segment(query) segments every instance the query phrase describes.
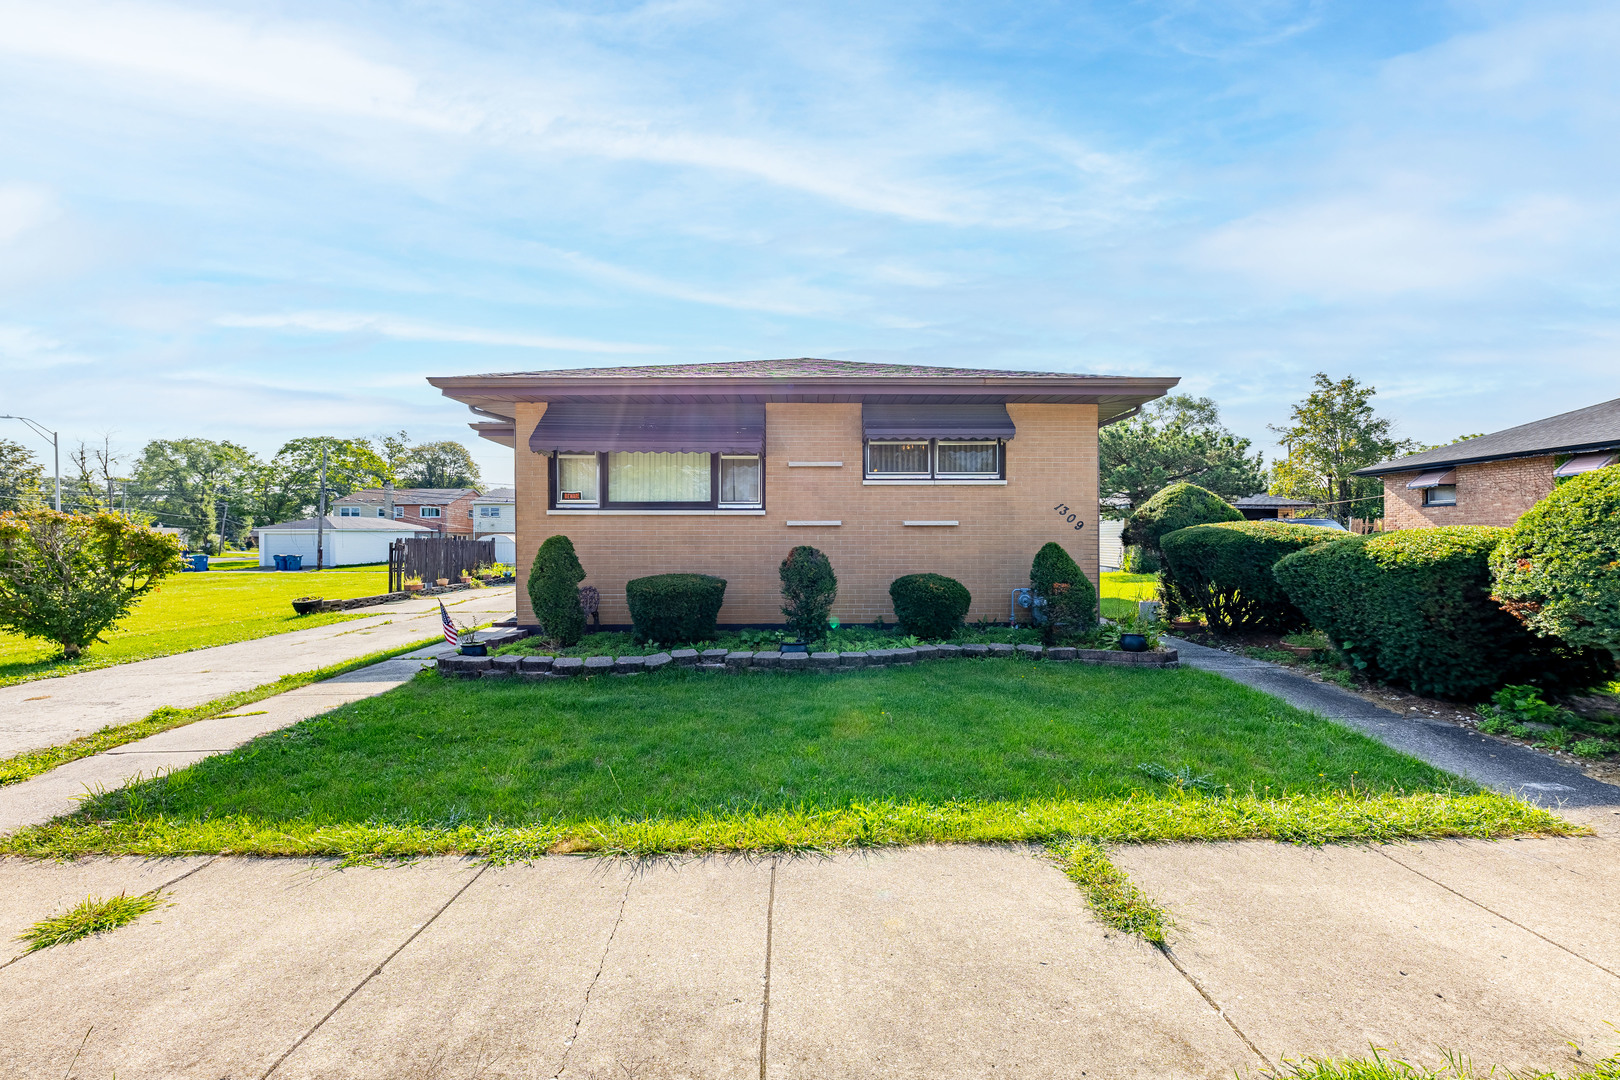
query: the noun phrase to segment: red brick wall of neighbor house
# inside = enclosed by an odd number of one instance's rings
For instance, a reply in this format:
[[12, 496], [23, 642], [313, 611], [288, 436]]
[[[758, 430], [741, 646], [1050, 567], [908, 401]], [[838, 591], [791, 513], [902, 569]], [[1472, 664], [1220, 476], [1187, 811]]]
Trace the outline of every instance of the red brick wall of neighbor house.
[[1424, 507], [1422, 490], [1408, 490], [1406, 484], [1419, 476], [1418, 471], [1385, 476], [1385, 526], [1387, 530], [1453, 525], [1511, 526], [1531, 507], [1552, 491], [1556, 461], [1552, 455], [1458, 466], [1456, 470], [1457, 505], [1452, 507]]
[[[547, 515], [547, 458], [525, 449], [546, 405], [518, 403], [515, 469], [519, 623], [534, 622], [525, 583], [540, 542], [558, 532], [570, 537], [588, 575], [584, 583], [599, 588], [603, 623], [627, 624], [626, 580], [663, 572], [701, 572], [728, 580], [722, 624], [781, 623], [779, 564], [793, 545], [810, 544], [828, 553], [840, 582], [834, 614], [847, 623], [894, 619], [887, 589], [894, 578], [914, 572], [938, 572], [961, 580], [974, 596], [969, 618], [1007, 619], [1012, 589], [1027, 586], [1031, 561], [1041, 545], [1054, 539], [1065, 547], [1095, 583], [1098, 578], [1097, 409], [1091, 405], [1008, 404], [1017, 432], [1008, 445], [1006, 486], [864, 486], [860, 404], [769, 403], [766, 411], [765, 516], [679, 516]], [[789, 520], [842, 520], [839, 527], [787, 526]], [[839, 468], [789, 467], [789, 461], [843, 461]], [[904, 520], [957, 520], [958, 526], [903, 526]], [[1061, 503], [1085, 525], [1078, 530], [1054, 509]]]
[[399, 501], [395, 504], [404, 510], [404, 520], [434, 529], [443, 534], [469, 536], [474, 533], [474, 519], [468, 515], [478, 495], [468, 494], [440, 507], [441, 516], [437, 518], [421, 517], [420, 506]]

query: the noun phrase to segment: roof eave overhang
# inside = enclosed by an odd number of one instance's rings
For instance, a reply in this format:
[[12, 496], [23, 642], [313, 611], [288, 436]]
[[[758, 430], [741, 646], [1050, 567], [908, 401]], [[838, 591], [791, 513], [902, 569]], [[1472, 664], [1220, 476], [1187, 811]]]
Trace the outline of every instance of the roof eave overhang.
[[1355, 471], [1352, 475], [1367, 476], [1380, 476], [1510, 460], [1592, 452], [1605, 450], [1620, 449], [1620, 440], [1590, 442], [1566, 446], [1465, 457], [1434, 459], [1418, 462], [1403, 460], [1379, 464]]
[[899, 378], [719, 378], [555, 379], [527, 376], [485, 376], [432, 377], [427, 380], [445, 395], [490, 418], [510, 421], [513, 403], [576, 400], [694, 403], [740, 401], [831, 403], [857, 403], [871, 400], [1011, 403], [1098, 404], [1100, 424], [1123, 418], [1146, 402], [1164, 396], [1181, 381], [1176, 377], [996, 378], [977, 377]]

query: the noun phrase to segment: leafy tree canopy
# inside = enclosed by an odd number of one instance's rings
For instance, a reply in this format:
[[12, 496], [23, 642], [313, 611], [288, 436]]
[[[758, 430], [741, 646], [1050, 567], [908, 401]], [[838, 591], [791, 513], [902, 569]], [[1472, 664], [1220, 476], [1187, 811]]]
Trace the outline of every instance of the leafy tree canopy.
[[416, 488], [448, 488], [477, 487], [481, 482], [480, 471], [464, 444], [451, 440], [416, 445], [404, 452], [399, 459], [404, 463], [395, 465], [400, 471], [398, 482], [401, 486]]
[[267, 522], [296, 520], [312, 515], [318, 507], [322, 450], [326, 451], [326, 482], [329, 508], [331, 500], [361, 489], [381, 487], [384, 483], [397, 480], [394, 470], [367, 439], [347, 439], [330, 436], [315, 436], [290, 440], [281, 447], [261, 476], [260, 499], [262, 517]]
[[0, 511], [15, 510], [40, 503], [48, 498], [49, 484], [45, 477], [43, 467], [26, 447], [8, 439], [0, 439]]
[[131, 501], [165, 525], [183, 529], [192, 548], [216, 550], [217, 538], [239, 536], [250, 525], [262, 484], [262, 465], [252, 453], [236, 443], [195, 438], [149, 441], [136, 462], [131, 479]]
[[1273, 466], [1268, 490], [1271, 494], [1313, 501], [1343, 524], [1352, 516], [1367, 518], [1382, 516], [1382, 481], [1376, 477], [1354, 477], [1355, 470], [1419, 449], [1415, 442], [1393, 438], [1389, 420], [1377, 416], [1371, 404], [1377, 388], [1360, 384], [1353, 376], [1335, 382], [1322, 372], [1314, 375], [1315, 390], [1292, 408], [1288, 425], [1271, 427], [1288, 454]]
[[[1188, 481], [1224, 497], [1238, 497], [1262, 491], [1265, 481], [1263, 454], [1249, 454], [1250, 441], [1230, 433], [1220, 421], [1218, 408], [1213, 399], [1174, 395], [1158, 400], [1136, 417], [1106, 426], [1099, 431], [1100, 490], [1108, 495], [1124, 494], [1132, 507], [1140, 507], [1165, 486]], [[1128, 509], [1121, 507], [1111, 512], [1123, 515]]]

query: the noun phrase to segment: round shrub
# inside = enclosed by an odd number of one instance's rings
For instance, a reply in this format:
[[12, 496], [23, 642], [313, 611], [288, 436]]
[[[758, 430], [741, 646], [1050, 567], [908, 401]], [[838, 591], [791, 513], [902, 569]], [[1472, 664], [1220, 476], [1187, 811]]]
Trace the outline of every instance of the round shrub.
[[793, 548], [779, 566], [783, 600], [782, 612], [786, 618], [788, 629], [803, 641], [817, 641], [825, 638], [830, 629], [829, 616], [837, 595], [837, 579], [827, 555], [812, 546], [801, 545]]
[[717, 631], [717, 617], [722, 605], [727, 582], [723, 578], [691, 573], [671, 573], [631, 579], [627, 584], [627, 600], [637, 640], [667, 643], [700, 642], [714, 639]]
[[967, 588], [954, 579], [939, 574], [924, 573], [903, 576], [892, 581], [889, 591], [901, 633], [927, 639], [948, 638], [961, 628], [971, 604], [971, 596]]
[[1493, 555], [1494, 594], [1504, 607], [1537, 634], [1557, 637], [1572, 645], [1603, 649], [1620, 658], [1620, 467], [1609, 466], [1568, 479], [1526, 513], [1512, 529]]
[[1225, 632], [1262, 629], [1286, 632], [1302, 628], [1308, 621], [1271, 572], [1279, 559], [1305, 548], [1346, 538], [1348, 534], [1335, 530], [1276, 522], [1232, 521], [1188, 527], [1165, 535], [1160, 541], [1167, 563], [1190, 609], [1202, 615], [1211, 628]]
[[565, 647], [577, 644], [585, 630], [585, 616], [580, 603], [578, 585], [586, 576], [569, 538], [559, 534], [545, 539], [537, 553], [526, 584], [535, 616], [545, 636]]
[[1614, 660], [1609, 654], [1574, 648], [1530, 633], [1491, 598], [1490, 555], [1507, 530], [1478, 526], [1455, 526], [1350, 537], [1304, 549], [1279, 560], [1274, 569], [1275, 577], [1312, 624], [1325, 632], [1358, 669], [1377, 679], [1408, 686], [1422, 694], [1473, 700], [1505, 684], [1534, 684], [1553, 689], [1588, 686], [1613, 676]]
[[1097, 620], [1097, 592], [1079, 566], [1060, 544], [1048, 541], [1038, 552], [1033, 561], [1030, 573], [1030, 586], [1035, 595], [1045, 601], [1045, 635], [1050, 643], [1059, 629], [1084, 635], [1095, 629]]
[[1202, 524], [1243, 520], [1242, 514], [1211, 491], [1190, 483], [1181, 482], [1163, 488], [1135, 510], [1127, 521], [1122, 534], [1123, 543], [1141, 548], [1142, 554], [1159, 562], [1160, 598], [1170, 618], [1192, 609], [1191, 598], [1183, 594], [1171, 570], [1164, 562], [1160, 541], [1165, 536], [1180, 529]]

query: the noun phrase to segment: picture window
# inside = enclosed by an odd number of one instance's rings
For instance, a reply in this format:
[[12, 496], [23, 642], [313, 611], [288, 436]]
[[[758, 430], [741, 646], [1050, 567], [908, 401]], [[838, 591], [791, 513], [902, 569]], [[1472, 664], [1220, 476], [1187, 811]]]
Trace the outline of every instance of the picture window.
[[1456, 485], [1439, 485], [1424, 489], [1424, 506], [1429, 507], [1453, 506], [1457, 505]]
[[426, 518], [437, 518], [441, 517], [441, 508], [434, 506], [429, 507], [421, 507], [419, 511], [419, 516]]
[[[686, 508], [755, 509], [763, 506], [763, 462], [759, 455], [694, 452], [664, 452], [614, 451], [597, 454], [557, 453], [552, 470], [552, 508], [682, 509]], [[489, 516], [499, 516], [501, 508], [491, 507]]]

